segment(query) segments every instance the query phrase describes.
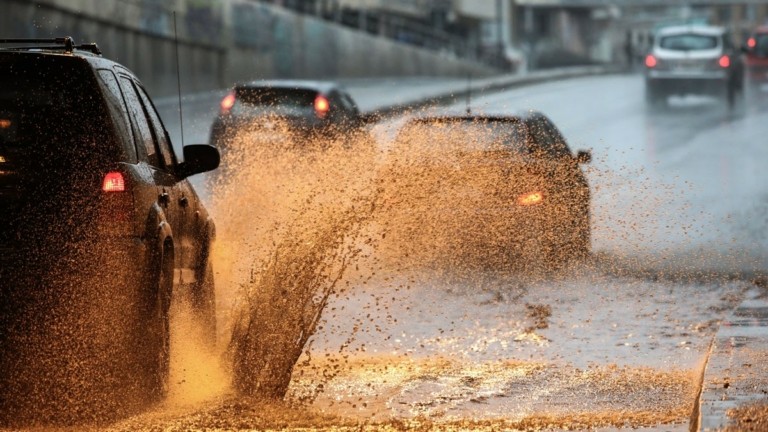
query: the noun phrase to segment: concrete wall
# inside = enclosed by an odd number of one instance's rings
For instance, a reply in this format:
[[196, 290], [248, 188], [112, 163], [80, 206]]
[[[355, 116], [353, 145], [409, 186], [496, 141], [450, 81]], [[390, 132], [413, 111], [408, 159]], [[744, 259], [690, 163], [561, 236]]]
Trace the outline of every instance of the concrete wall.
[[[226, 76], [229, 81], [269, 77], [307, 78], [428, 75], [433, 76], [466, 76], [470, 71], [476, 75], [484, 76], [493, 72], [487, 67], [456, 58], [452, 55], [421, 49], [343, 27], [333, 25], [313, 17], [295, 15], [283, 10], [256, 5], [254, 11], [257, 15], [253, 20], [261, 25], [256, 29], [237, 25], [233, 27], [233, 45], [240, 47], [228, 51]], [[249, 29], [258, 34], [251, 38], [246, 34]], [[252, 2], [243, 6], [252, 6]]]
[[[97, 42], [105, 57], [118, 61], [137, 74], [153, 96], [171, 95], [177, 92], [175, 45], [173, 37], [144, 31], [133, 25], [129, 25], [130, 14], [116, 15], [112, 18], [77, 13], [59, 5], [17, 0], [3, 0], [7, 6], [0, 18], [0, 28], [4, 37], [25, 38], [47, 38], [61, 36], [73, 36], [76, 43]], [[218, 46], [180, 38], [178, 46], [181, 69], [181, 84], [184, 92], [194, 92], [223, 86], [223, 62], [226, 57], [226, 50]]]
[[[421, 49], [335, 25], [310, 17], [297, 15], [283, 9], [254, 2], [233, 0], [219, 2], [211, 23], [202, 29], [196, 28], [183, 12], [177, 18], [182, 92], [189, 93], [230, 86], [233, 82], [267, 78], [330, 78], [379, 76], [465, 76], [471, 72], [474, 76], [486, 76], [495, 72], [490, 68], [449, 55]], [[6, 7], [0, 18], [1, 37], [50, 37], [72, 35], [78, 43], [94, 41], [98, 43], [105, 56], [121, 62], [136, 73], [155, 97], [176, 94], [175, 49], [172, 12], [156, 0], [150, 12], [140, 10], [144, 3], [112, 0], [77, 0], [73, 1], [49, 0], [3, 0]], [[164, 16], [147, 28], [146, 16]]]

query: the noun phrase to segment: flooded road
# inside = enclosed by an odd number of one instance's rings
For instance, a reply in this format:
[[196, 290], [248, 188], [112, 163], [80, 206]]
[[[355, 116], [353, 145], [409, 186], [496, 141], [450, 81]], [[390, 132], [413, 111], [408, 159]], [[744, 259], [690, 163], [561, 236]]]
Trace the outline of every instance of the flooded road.
[[[108, 430], [250, 430], [254, 429], [425, 430], [579, 429], [657, 427], [663, 430], [687, 430], [710, 345], [719, 325], [752, 286], [748, 278], [731, 277], [766, 268], [768, 179], [761, 162], [768, 160], [766, 112], [747, 108], [736, 116], [707, 100], [674, 100], [662, 114], [646, 111], [641, 76], [604, 76], [549, 83], [474, 97], [473, 112], [507, 113], [536, 108], [552, 118], [573, 149], [592, 148], [594, 160], [585, 170], [592, 189], [593, 258], [547, 274], [521, 274], [493, 268], [457, 272], [444, 268], [425, 268], [399, 254], [412, 246], [390, 234], [379, 197], [393, 137], [402, 118], [391, 119], [375, 128], [376, 146], [371, 152], [342, 150], [308, 156], [300, 153], [252, 152], [235, 176], [213, 183], [210, 178], [198, 178], [217, 222], [218, 240], [215, 256], [220, 355], [209, 358], [199, 355], [182, 322], [175, 328], [170, 399], [156, 409], [102, 428]], [[328, 299], [305, 298], [305, 302], [327, 301], [315, 333], [301, 352], [284, 402], [276, 403], [236, 395], [230, 384], [231, 331], [244, 323], [242, 309], [261, 303], [278, 317], [295, 316], [290, 294], [306, 286], [327, 287]], [[185, 120], [197, 133], [186, 141], [205, 142], [208, 112], [200, 109], [198, 117]], [[448, 254], [441, 244], [420, 241], [421, 248]], [[280, 286], [282, 295], [261, 296], [266, 287]], [[290, 325], [275, 325], [270, 331], [290, 333]], [[438, 110], [463, 111], [464, 102]], [[289, 274], [303, 274], [305, 279], [290, 281]]]
[[[468, 421], [513, 427], [542, 424], [543, 419], [558, 427], [622, 425], [646, 426], [658, 423], [687, 422], [698, 386], [699, 375], [718, 319], [731, 307], [745, 285], [709, 286], [680, 283], [658, 283], [608, 276], [593, 270], [577, 270], [563, 279], [540, 281], [502, 280], [455, 284], [429, 283], [402, 290], [374, 288], [357, 292], [330, 305], [337, 308], [327, 316], [326, 329], [317, 335], [312, 356], [300, 368], [293, 389], [297, 396], [313, 388], [303, 383], [304, 375], [314, 380], [313, 372], [329, 370], [327, 352], [339, 368], [338, 376], [330, 379], [313, 405], [325, 412], [339, 413], [361, 419], [388, 420], [423, 417], [438, 422]], [[336, 349], [351, 339], [343, 354]]]

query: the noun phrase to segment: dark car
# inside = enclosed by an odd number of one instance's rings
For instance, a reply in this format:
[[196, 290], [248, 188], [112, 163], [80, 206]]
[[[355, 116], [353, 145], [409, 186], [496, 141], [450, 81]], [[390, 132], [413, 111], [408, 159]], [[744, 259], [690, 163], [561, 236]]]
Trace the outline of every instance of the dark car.
[[[82, 402], [81, 408], [107, 403], [106, 412], [121, 412], [115, 407], [147, 394], [156, 399], [164, 395], [169, 369], [169, 309], [172, 298], [187, 293], [209, 344], [215, 335], [213, 275], [209, 258], [216, 229], [187, 177], [218, 167], [218, 150], [206, 144], [185, 146], [182, 160], [174, 152], [168, 134], [148, 94], [134, 74], [116, 62], [102, 58], [95, 44], [77, 46], [70, 37], [46, 40], [0, 40], [0, 184], [0, 388], [0, 413], [26, 402], [42, 413], [46, 403]], [[79, 409], [63, 406], [63, 411], [74, 415]]]
[[750, 93], [755, 93], [768, 92], [768, 26], [763, 26], [757, 28], [749, 37], [746, 44], [743, 48], [745, 55], [746, 80], [750, 88]]
[[[591, 161], [591, 152], [581, 150], [574, 156], [556, 126], [542, 113], [530, 111], [514, 115], [446, 115], [415, 117], [404, 125], [397, 137], [395, 157], [401, 165], [415, 169], [419, 196], [429, 196], [429, 219], [442, 219], [438, 231], [461, 219], [465, 220], [453, 232], [446, 235], [446, 243], [456, 243], [448, 249], [459, 250], [476, 241], [475, 250], [498, 250], [508, 263], [536, 261], [556, 266], [573, 259], [587, 257], [591, 247], [590, 208], [590, 189], [579, 164]], [[431, 220], [420, 225], [419, 230], [427, 230]], [[408, 180], [397, 180], [401, 185]]]
[[730, 34], [721, 27], [698, 25], [687, 25], [662, 28], [655, 35], [652, 47], [645, 59], [646, 100], [650, 107], [666, 104], [668, 96], [682, 96], [691, 94], [713, 96], [721, 98], [731, 106], [735, 105], [736, 95], [743, 89], [743, 64], [740, 56], [732, 43]]
[[217, 146], [221, 151], [226, 151], [231, 141], [236, 138], [247, 140], [258, 145], [273, 145], [280, 141], [290, 140], [298, 146], [305, 146], [312, 142], [326, 144], [330, 140], [338, 138], [353, 139], [366, 123], [355, 102], [345, 89], [334, 82], [294, 80], [276, 80], [274, 81], [258, 81], [236, 85], [221, 101], [220, 113], [211, 127], [210, 144]]

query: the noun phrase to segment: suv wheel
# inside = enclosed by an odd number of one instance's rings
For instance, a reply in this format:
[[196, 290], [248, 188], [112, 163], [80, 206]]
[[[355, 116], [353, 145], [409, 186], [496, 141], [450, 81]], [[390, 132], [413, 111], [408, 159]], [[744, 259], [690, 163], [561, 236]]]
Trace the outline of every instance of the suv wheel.
[[153, 400], [160, 400], [167, 395], [170, 364], [170, 319], [169, 315], [171, 299], [173, 288], [173, 255], [171, 247], [166, 246], [157, 258], [157, 270], [153, 279], [146, 312], [146, 341], [144, 355], [147, 367], [147, 376], [150, 393]]
[[732, 82], [729, 82], [727, 87], [725, 96], [727, 104], [729, 109], [733, 109], [736, 104], [736, 92], [737, 94], [736, 84]]
[[216, 326], [215, 303], [215, 294], [214, 275], [212, 265], [208, 256], [205, 260], [206, 264], [202, 279], [194, 288], [191, 298], [192, 307], [202, 335], [204, 345], [209, 349], [214, 351], [216, 343]]

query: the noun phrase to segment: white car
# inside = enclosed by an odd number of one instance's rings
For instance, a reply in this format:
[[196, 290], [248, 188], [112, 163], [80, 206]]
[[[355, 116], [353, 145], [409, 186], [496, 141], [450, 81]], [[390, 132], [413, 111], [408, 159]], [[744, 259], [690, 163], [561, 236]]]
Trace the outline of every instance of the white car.
[[677, 95], [699, 94], [719, 97], [728, 102], [729, 106], [733, 106], [737, 92], [741, 92], [743, 85], [743, 63], [731, 41], [730, 34], [721, 27], [698, 25], [687, 25], [664, 28], [657, 32], [650, 53], [645, 57], [646, 101], [652, 107], [666, 104], [668, 96]]

